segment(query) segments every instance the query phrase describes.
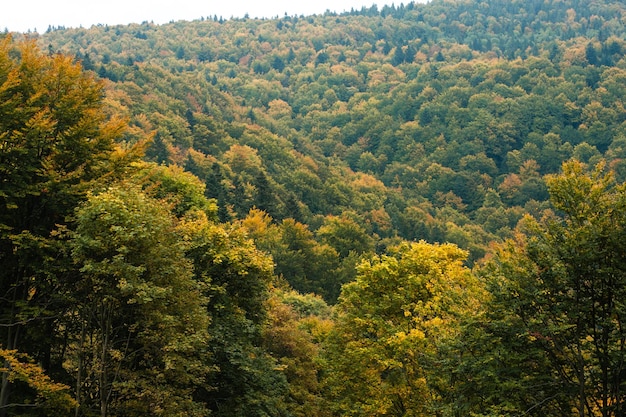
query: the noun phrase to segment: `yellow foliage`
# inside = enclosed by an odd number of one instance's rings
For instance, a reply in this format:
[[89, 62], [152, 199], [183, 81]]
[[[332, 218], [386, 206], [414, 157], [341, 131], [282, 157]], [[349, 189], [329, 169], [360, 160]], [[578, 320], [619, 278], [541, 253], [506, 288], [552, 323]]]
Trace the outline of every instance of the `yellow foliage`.
[[77, 402], [69, 395], [69, 387], [64, 384], [54, 382], [47, 376], [42, 368], [34, 363], [29, 357], [14, 350], [0, 349], [0, 357], [3, 361], [3, 365], [0, 368], [0, 373], [8, 373], [8, 381], [12, 383], [19, 382], [25, 383], [35, 391], [36, 395], [34, 402], [37, 407], [48, 412], [54, 412], [68, 414], [71, 410], [77, 406]]
[[331, 333], [329, 351], [331, 367], [335, 373], [328, 379], [343, 410], [359, 409], [354, 415], [384, 416], [392, 413], [393, 405], [388, 398], [398, 398], [412, 416], [432, 416], [429, 407], [437, 391], [432, 386], [447, 378], [437, 366], [442, 349], [453, 342], [460, 333], [459, 321], [461, 317], [479, 314], [484, 290], [477, 278], [462, 264], [468, 253], [451, 244], [433, 245], [422, 241], [403, 244], [390, 250], [388, 254], [360, 263], [356, 281], [345, 285], [337, 307], [337, 324]]

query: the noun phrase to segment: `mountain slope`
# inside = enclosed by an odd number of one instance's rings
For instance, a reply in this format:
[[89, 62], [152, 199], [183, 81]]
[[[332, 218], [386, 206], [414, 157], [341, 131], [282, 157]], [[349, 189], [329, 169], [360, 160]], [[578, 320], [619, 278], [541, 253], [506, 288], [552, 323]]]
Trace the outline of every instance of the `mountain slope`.
[[561, 162], [573, 157], [589, 163], [604, 157], [621, 173], [625, 142], [623, 95], [626, 7], [619, 1], [440, 1], [396, 7], [368, 8], [340, 15], [294, 16], [268, 20], [242, 19], [225, 21], [215, 18], [157, 26], [149, 23], [75, 30], [53, 30], [37, 39], [51, 50], [74, 54], [88, 67], [111, 81], [108, 103], [127, 113], [137, 131], [156, 132], [155, 146], [147, 153], [153, 159], [183, 165], [207, 182], [209, 196], [219, 199], [222, 220], [245, 217], [252, 206], [264, 209], [276, 220], [293, 217], [316, 231], [329, 216], [348, 216], [362, 224], [377, 240], [395, 238], [451, 241], [471, 250], [473, 260], [483, 255], [488, 242], [507, 237], [524, 212], [538, 214], [546, 206], [547, 193], [542, 175], [559, 171]]

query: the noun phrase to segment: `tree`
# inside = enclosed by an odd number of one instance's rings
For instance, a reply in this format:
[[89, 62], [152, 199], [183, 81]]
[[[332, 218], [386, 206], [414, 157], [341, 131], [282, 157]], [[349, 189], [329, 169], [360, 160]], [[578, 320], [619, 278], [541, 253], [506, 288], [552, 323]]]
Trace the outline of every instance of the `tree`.
[[278, 218], [277, 201], [276, 196], [266, 174], [260, 169], [254, 179], [254, 184], [256, 188], [255, 205], [260, 209], [264, 211], [274, 218]]
[[211, 342], [207, 347], [211, 363], [217, 371], [206, 377], [206, 388], [200, 390], [195, 397], [198, 402], [205, 404], [214, 416], [226, 417], [243, 415], [252, 416], [282, 415], [284, 403], [283, 398], [288, 389], [285, 377], [277, 366], [276, 361], [264, 348], [262, 342], [262, 331], [267, 315], [266, 305], [273, 276], [273, 267], [271, 258], [257, 249], [239, 225], [221, 225], [210, 222], [205, 216], [187, 218], [185, 228], [189, 244], [186, 256], [193, 262], [195, 280], [203, 284], [204, 294], [209, 300], [207, 310], [211, 318], [209, 332], [212, 336]]
[[164, 140], [161, 134], [157, 132], [154, 137], [152, 142], [146, 151], [146, 155], [145, 155], [148, 160], [154, 161], [160, 164], [165, 164], [169, 163], [170, 159], [170, 152], [168, 148], [167, 144]]
[[285, 406], [289, 413], [295, 417], [320, 417], [331, 415], [322, 397], [321, 386], [318, 375], [323, 372], [322, 363], [319, 356], [320, 350], [320, 341], [331, 326], [331, 309], [320, 297], [311, 294], [302, 295], [292, 290], [286, 290], [274, 289], [268, 303], [268, 314], [269, 322], [264, 328], [263, 334], [264, 344], [277, 360], [289, 384], [289, 391], [284, 400]]
[[[73, 274], [68, 253], [56, 230], [70, 223], [75, 206], [85, 199], [88, 189], [101, 187], [125, 174], [131, 161], [137, 158], [137, 152], [115, 150], [114, 140], [122, 135], [125, 123], [109, 116], [102, 109], [103, 85], [68, 57], [60, 55], [44, 56], [32, 42], [16, 43], [8, 36], [0, 40], [0, 161], [0, 262], [3, 266], [0, 272], [0, 337], [5, 348], [25, 353], [41, 364], [45, 372], [62, 372], [62, 350], [53, 349], [64, 344], [59, 340], [65, 333], [56, 330], [65, 326], [69, 304], [67, 283]], [[0, 397], [0, 416], [5, 415], [12, 387], [4, 371]]]
[[282, 72], [284, 70], [285, 66], [284, 60], [279, 56], [274, 56], [274, 57], [271, 64], [272, 68], [278, 71], [278, 72]]
[[330, 336], [326, 349], [327, 376], [325, 383], [336, 414], [350, 416], [416, 416], [439, 415], [455, 382], [439, 366], [445, 361], [445, 347], [459, 335], [459, 318], [477, 310], [480, 286], [469, 270], [461, 265], [467, 254], [452, 244], [432, 245], [423, 242], [402, 244], [390, 253], [359, 264], [356, 281], [344, 285], [337, 307], [336, 325]]
[[167, 206], [171, 213], [179, 219], [196, 211], [202, 212], [210, 221], [217, 222], [218, 218], [215, 200], [206, 197], [206, 185], [197, 177], [177, 166], [159, 166], [152, 163], [135, 163], [137, 169], [132, 178], [132, 182], [140, 186], [147, 195], [158, 200]]
[[292, 219], [286, 219], [279, 224], [280, 236], [280, 243], [270, 251], [277, 264], [276, 269], [276, 274], [284, 278], [293, 288], [302, 293], [314, 293], [322, 295], [329, 303], [336, 299], [338, 285], [336, 271], [339, 265], [339, 255], [331, 246], [317, 242], [314, 235], [307, 226]]
[[74, 301], [75, 333], [66, 359], [75, 370], [77, 397], [81, 405], [79, 415], [89, 415], [89, 409], [98, 409], [101, 417], [112, 415], [206, 415], [200, 404], [193, 401], [192, 394], [203, 383], [210, 369], [206, 355], [208, 316], [202, 284], [193, 279], [193, 265], [185, 256], [186, 245], [179, 233], [190, 233], [177, 228], [175, 218], [166, 205], [145, 195], [136, 186], [125, 184], [89, 198], [77, 212], [77, 229], [72, 235], [72, 258], [81, 272], [73, 290]]
[[589, 42], [586, 47], [585, 50], [585, 57], [587, 61], [588, 64], [594, 66], [598, 65], [600, 63], [599, 61], [597, 52], [593, 43]]
[[16, 415], [20, 414], [20, 409], [36, 409], [45, 416], [56, 416], [61, 414], [68, 415], [76, 405], [76, 402], [69, 393], [70, 388], [66, 385], [54, 382], [45, 373], [41, 367], [33, 363], [31, 359], [27, 355], [21, 354], [14, 350], [0, 349], [0, 358], [2, 358], [4, 365], [1, 371], [7, 374], [7, 380], [12, 383], [21, 383], [26, 385], [36, 393], [35, 401], [28, 397], [24, 403], [14, 403], [2, 405], [4, 410], [11, 410], [12, 415]]
[[626, 209], [626, 185], [614, 183], [612, 174], [603, 172], [603, 164], [588, 172], [580, 161], [563, 164], [563, 173], [547, 178], [551, 201], [558, 212], [539, 221], [526, 217], [525, 233], [516, 244], [509, 243], [487, 268], [497, 309], [516, 322], [514, 338], [522, 339], [536, 353], [534, 358], [546, 368], [533, 374], [526, 371], [521, 374], [524, 380], [542, 381], [543, 391], [530, 396], [531, 391], [524, 392], [518, 405], [533, 415], [570, 415], [607, 417], [622, 415], [625, 408], [626, 394], [623, 377], [625, 361], [626, 333], [624, 329], [626, 314], [622, 301], [626, 295], [626, 269], [624, 239], [626, 224], [623, 215]]
[[317, 64], [315, 65], [324, 64], [328, 62], [330, 58], [328, 54], [324, 49], [317, 54], [315, 62]]
[[351, 251], [360, 254], [374, 252], [374, 239], [366, 233], [366, 229], [355, 221], [347, 217], [338, 217], [330, 216], [325, 218], [324, 225], [320, 227], [316, 233], [317, 237], [335, 249], [341, 258], [347, 257]]
[[402, 45], [398, 45], [394, 50], [394, 54], [392, 58], [392, 65], [397, 66], [403, 63], [405, 63], [404, 62], [406, 58]]

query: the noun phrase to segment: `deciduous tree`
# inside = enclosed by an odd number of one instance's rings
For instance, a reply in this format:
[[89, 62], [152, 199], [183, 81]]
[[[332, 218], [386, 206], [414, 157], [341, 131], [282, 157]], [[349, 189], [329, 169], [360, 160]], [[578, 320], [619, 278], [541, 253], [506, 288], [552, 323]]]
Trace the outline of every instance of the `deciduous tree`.
[[[103, 84], [95, 80], [94, 74], [85, 72], [67, 56], [60, 55], [44, 56], [31, 41], [16, 43], [8, 36], [0, 39], [0, 262], [2, 266], [0, 273], [0, 337], [5, 348], [28, 354], [48, 372], [61, 370], [63, 358], [55, 348], [64, 344], [60, 339], [67, 333], [59, 332], [69, 307], [67, 282], [72, 274], [67, 251], [55, 231], [71, 222], [73, 211], [77, 204], [85, 199], [88, 190], [104, 186], [126, 172], [129, 162], [138, 155], [117, 149], [113, 141], [122, 134], [125, 124], [120, 120], [109, 118], [103, 110]], [[0, 415], [5, 415], [11, 388], [5, 371], [0, 396]]]
[[345, 285], [337, 306], [336, 326], [330, 337], [326, 350], [327, 370], [326, 386], [336, 415], [353, 416], [415, 416], [438, 415], [446, 402], [445, 398], [453, 387], [454, 381], [439, 366], [445, 361], [445, 346], [459, 334], [459, 317], [477, 310], [480, 287], [468, 269], [461, 265], [467, 254], [452, 244], [435, 245], [420, 242], [403, 244], [389, 254], [361, 263], [356, 281]]
[[509, 243], [486, 268], [495, 304], [493, 311], [498, 311], [501, 318], [493, 323], [503, 323], [502, 318], [515, 325], [509, 339], [503, 341], [505, 348], [513, 349], [521, 340], [534, 354], [517, 363], [521, 372], [517, 373], [519, 398], [516, 411], [534, 415], [570, 415], [611, 417], [623, 414], [626, 400], [624, 380], [626, 337], [624, 326], [626, 315], [622, 300], [626, 297], [626, 268], [624, 238], [626, 231], [626, 185], [615, 183], [611, 174], [605, 172], [603, 164], [590, 171], [580, 162], [564, 163], [562, 174], [550, 177], [547, 181], [553, 206], [558, 211], [538, 221], [528, 217], [525, 221], [525, 232], [515, 244]]

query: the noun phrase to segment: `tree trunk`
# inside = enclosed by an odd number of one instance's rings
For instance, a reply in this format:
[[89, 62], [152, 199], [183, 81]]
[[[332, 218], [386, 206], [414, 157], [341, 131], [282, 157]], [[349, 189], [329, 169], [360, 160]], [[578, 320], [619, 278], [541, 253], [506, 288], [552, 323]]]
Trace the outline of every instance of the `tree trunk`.
[[108, 410], [108, 401], [109, 395], [108, 386], [109, 385], [107, 367], [108, 362], [107, 359], [107, 355], [110, 331], [111, 326], [110, 323], [110, 315], [106, 306], [101, 306], [101, 313], [100, 324], [102, 335], [102, 341], [100, 363], [99, 387], [100, 405], [100, 417], [106, 417]]
[[582, 350], [580, 345], [580, 341], [578, 341], [577, 346], [577, 350], [578, 374], [578, 378], [579, 390], [578, 394], [579, 398], [579, 409], [578, 413], [579, 417], [584, 417], [585, 415], [586, 402], [585, 387], [584, 359], [582, 354]]
[[[7, 330], [6, 350], [11, 350], [16, 349], [18, 339], [19, 329], [18, 324], [14, 322], [15, 314], [15, 310], [16, 296], [14, 291], [13, 296], [13, 301], [10, 316], [10, 323]], [[9, 376], [9, 372], [2, 372], [2, 378], [0, 388], [0, 417], [6, 417], [8, 409], [7, 406], [9, 402], [11, 385], [8, 378]], [[5, 360], [3, 366], [7, 368], [9, 364]]]
[[75, 391], [76, 398], [77, 404], [75, 410], [75, 417], [79, 417], [81, 399], [81, 395], [82, 375], [84, 363], [84, 350], [86, 334], [86, 329], [85, 322], [86, 321], [82, 320], [81, 327], [81, 334], [79, 347], [78, 352], [78, 367], [76, 380]]
[[[9, 397], [9, 393], [10, 389], [8, 378], [8, 372], [2, 372], [2, 378], [0, 390], [0, 417], [7, 417], [7, 406]], [[8, 366], [8, 362], [4, 362], [3, 366]]]

